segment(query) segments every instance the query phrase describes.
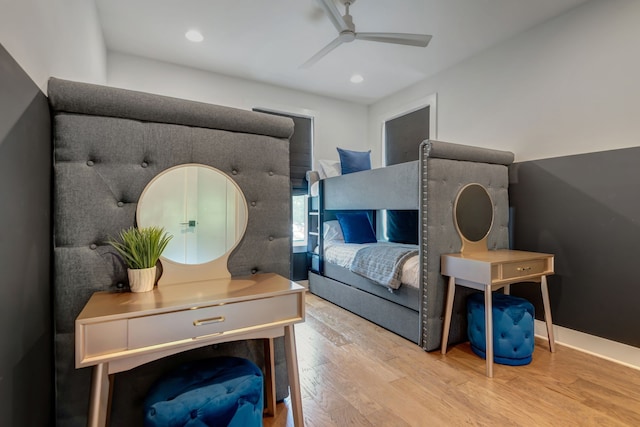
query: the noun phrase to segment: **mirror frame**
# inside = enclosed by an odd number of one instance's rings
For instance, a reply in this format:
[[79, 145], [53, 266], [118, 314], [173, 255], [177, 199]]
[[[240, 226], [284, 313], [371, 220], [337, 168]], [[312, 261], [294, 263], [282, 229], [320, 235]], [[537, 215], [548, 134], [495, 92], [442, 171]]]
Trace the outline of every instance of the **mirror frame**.
[[[495, 205], [493, 200], [487, 189], [482, 184], [476, 183], [470, 183], [463, 186], [458, 192], [455, 199], [453, 207], [453, 219], [456, 230], [462, 242], [461, 253], [482, 252], [486, 252], [488, 249], [487, 241], [495, 220]], [[462, 232], [458, 223], [458, 204], [461, 196], [465, 190], [473, 186], [480, 187], [486, 195], [491, 205], [491, 221], [485, 234], [480, 240], [476, 241], [469, 240]]]
[[232, 183], [240, 197], [245, 210], [244, 221], [242, 225], [242, 232], [237, 240], [224, 254], [217, 258], [210, 261], [199, 264], [184, 264], [161, 256], [160, 260], [162, 267], [162, 274], [158, 280], [158, 286], [170, 285], [174, 284], [201, 281], [221, 279], [229, 279], [231, 275], [228, 269], [227, 263], [230, 255], [243, 239], [248, 225], [249, 210], [245, 195], [237, 183], [229, 175], [218, 169], [209, 165], [194, 163], [187, 163], [174, 166], [164, 170], [157, 174], [145, 187], [139, 198], [136, 210], [136, 221], [139, 227], [143, 227], [146, 225], [139, 223], [141, 203], [149, 188], [163, 176], [174, 170], [187, 167], [200, 167], [213, 170], [226, 178], [228, 182]]

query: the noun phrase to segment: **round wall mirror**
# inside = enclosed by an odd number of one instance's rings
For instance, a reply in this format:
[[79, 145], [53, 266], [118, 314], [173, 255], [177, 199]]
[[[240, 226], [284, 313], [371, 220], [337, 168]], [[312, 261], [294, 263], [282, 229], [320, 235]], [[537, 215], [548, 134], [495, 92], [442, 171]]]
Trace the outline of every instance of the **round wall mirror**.
[[486, 240], [493, 223], [493, 201], [484, 186], [474, 183], [467, 185], [461, 189], [457, 196], [454, 206], [454, 217], [456, 227], [463, 241], [463, 251], [471, 249], [474, 250], [486, 250]]
[[[161, 258], [163, 266], [163, 279], [165, 275], [171, 276], [175, 266], [184, 266], [177, 269], [183, 274], [198, 270], [187, 266], [204, 266], [205, 271], [209, 270], [208, 264], [213, 263], [225, 271], [213, 274], [211, 278], [229, 276], [226, 263], [230, 253], [243, 237], [247, 224], [247, 205], [244, 195], [236, 183], [224, 173], [210, 166], [195, 164], [185, 164], [168, 169], [159, 174], [147, 185], [140, 198], [137, 208], [137, 222], [139, 227], [160, 226], [173, 236]], [[190, 274], [183, 278], [177, 277], [177, 281], [190, 280]]]

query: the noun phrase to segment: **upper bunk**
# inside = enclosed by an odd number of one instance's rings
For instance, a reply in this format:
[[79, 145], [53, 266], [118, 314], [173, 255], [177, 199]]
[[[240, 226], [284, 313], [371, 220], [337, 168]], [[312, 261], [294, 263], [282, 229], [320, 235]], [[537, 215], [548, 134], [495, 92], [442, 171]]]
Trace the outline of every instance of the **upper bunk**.
[[[446, 176], [447, 164], [451, 162], [470, 162], [470, 166], [463, 166], [462, 173], [465, 167], [473, 167], [472, 164], [489, 164], [507, 166], [513, 162], [514, 154], [510, 152], [432, 140], [427, 140], [421, 143], [419, 160], [368, 170], [328, 178], [321, 180], [322, 208], [326, 210], [346, 210], [351, 209], [374, 210], [392, 209], [399, 210], [419, 210], [421, 205], [420, 183], [429, 175], [429, 164], [435, 161], [440, 175]], [[452, 167], [452, 172], [458, 172], [458, 168]], [[313, 179], [313, 175], [308, 175]]]

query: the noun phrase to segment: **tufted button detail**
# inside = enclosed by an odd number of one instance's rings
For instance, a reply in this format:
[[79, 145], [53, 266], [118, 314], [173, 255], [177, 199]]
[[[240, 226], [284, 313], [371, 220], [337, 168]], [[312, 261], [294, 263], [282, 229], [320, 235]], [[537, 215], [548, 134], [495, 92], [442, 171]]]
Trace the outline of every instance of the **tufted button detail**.
[[257, 203], [254, 201], [252, 201], [251, 204], [252, 207], [255, 207]]
[[122, 283], [117, 283], [116, 286], [117, 289], [122, 289], [124, 288], [124, 284]]
[[269, 241], [273, 241], [274, 239], [274, 237], [273, 236], [269, 236], [268, 240], [269, 238]]
[[198, 411], [195, 409], [190, 412], [190, 416], [192, 419], [196, 419], [198, 415]]
[[94, 162], [90, 160], [89, 160], [86, 162], [87, 166], [91, 166], [90, 167], [94, 165]]
[[144, 160], [141, 164], [142, 169], [143, 168], [147, 168], [148, 167], [148, 163], [145, 161]]
[[233, 169], [232, 172], [233, 175], [237, 175], [238, 171], [235, 169]]
[[123, 207], [124, 205], [125, 204], [121, 201], [118, 201], [117, 204], [118, 207]]
[[256, 274], [257, 272], [257, 268], [256, 270], [255, 268], [251, 270], [252, 275], [253, 274]]
[[274, 174], [274, 172], [272, 171], [270, 171], [268, 172], [269, 176], [273, 176]]
[[91, 250], [93, 250], [97, 249], [97, 245], [95, 244], [91, 244], [90, 247]]

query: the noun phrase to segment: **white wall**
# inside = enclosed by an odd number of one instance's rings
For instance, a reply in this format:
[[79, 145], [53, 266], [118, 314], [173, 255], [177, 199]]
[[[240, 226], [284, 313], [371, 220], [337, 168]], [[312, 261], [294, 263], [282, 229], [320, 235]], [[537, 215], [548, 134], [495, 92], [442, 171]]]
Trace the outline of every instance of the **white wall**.
[[314, 159], [338, 159], [336, 147], [346, 148], [354, 150], [367, 150], [369, 145], [366, 138], [367, 126], [367, 107], [362, 105], [307, 93], [181, 66], [120, 53], [108, 52], [107, 59], [107, 83], [112, 86], [153, 93], [250, 110], [255, 107], [259, 107], [286, 112], [314, 116]]
[[80, 0], [0, 0], [0, 42], [45, 94], [49, 76], [93, 83], [106, 83], [106, 51], [101, 30], [99, 26], [96, 7], [94, 1]]
[[369, 136], [374, 152], [381, 150], [380, 123], [389, 111], [396, 111], [420, 98], [437, 92], [437, 127], [439, 140], [515, 151], [517, 161], [545, 158], [640, 145], [640, 0], [594, 0], [430, 78], [372, 105], [369, 114]]

